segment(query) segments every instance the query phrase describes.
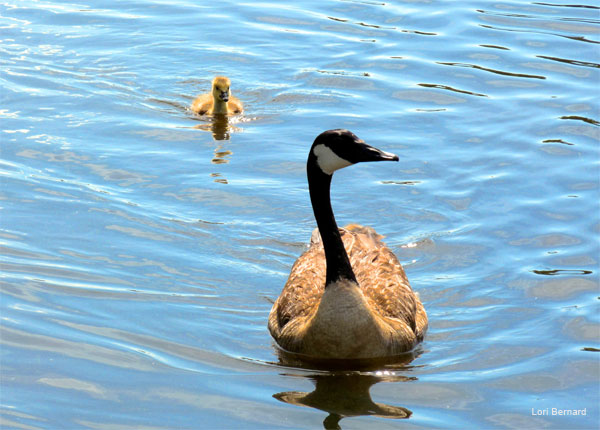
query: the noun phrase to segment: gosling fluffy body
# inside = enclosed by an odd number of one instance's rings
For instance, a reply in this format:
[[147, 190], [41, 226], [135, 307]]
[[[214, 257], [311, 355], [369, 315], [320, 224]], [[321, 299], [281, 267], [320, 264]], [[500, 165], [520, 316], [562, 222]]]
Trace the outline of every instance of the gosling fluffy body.
[[230, 114], [238, 114], [243, 112], [243, 106], [239, 99], [231, 95], [230, 82], [229, 78], [222, 76], [216, 76], [212, 82], [212, 89], [210, 93], [203, 94], [197, 97], [192, 104], [191, 109], [194, 113], [201, 115], [208, 114], [210, 115], [215, 114], [229, 115]]

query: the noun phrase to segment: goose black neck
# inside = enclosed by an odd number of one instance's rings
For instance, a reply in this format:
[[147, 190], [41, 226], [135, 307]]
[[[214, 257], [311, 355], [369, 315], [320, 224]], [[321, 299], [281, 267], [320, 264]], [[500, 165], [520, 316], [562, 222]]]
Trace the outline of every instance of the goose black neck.
[[332, 176], [324, 173], [319, 167], [315, 158], [311, 152], [307, 165], [307, 172], [310, 196], [314, 214], [324, 247], [326, 263], [326, 286], [340, 279], [347, 279], [356, 282], [355, 274], [352, 269], [348, 255], [344, 247], [342, 239], [332, 210], [330, 198], [330, 188]]

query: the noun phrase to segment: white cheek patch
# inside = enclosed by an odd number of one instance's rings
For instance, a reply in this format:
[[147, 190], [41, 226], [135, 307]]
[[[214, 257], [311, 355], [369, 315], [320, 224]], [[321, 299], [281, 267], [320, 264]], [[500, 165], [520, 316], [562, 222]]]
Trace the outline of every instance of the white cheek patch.
[[320, 145], [316, 145], [313, 149], [313, 153], [314, 153], [317, 159], [317, 163], [322, 171], [328, 175], [332, 175], [334, 171], [335, 171], [348, 166], [352, 164], [352, 163], [340, 157], [334, 153], [331, 149], [321, 143]]

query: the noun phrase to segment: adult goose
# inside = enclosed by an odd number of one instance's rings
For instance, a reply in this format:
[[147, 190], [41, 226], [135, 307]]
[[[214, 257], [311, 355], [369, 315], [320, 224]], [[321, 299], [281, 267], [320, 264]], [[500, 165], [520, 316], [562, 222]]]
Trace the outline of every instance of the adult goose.
[[426, 312], [417, 294], [413, 292], [403, 269], [395, 255], [381, 242], [382, 237], [371, 228], [353, 224], [339, 230], [330, 203], [330, 185], [334, 171], [359, 162], [380, 161], [398, 161], [398, 156], [371, 147], [348, 130], [328, 130], [319, 135], [311, 147], [307, 162], [307, 173], [310, 197], [318, 229], [313, 232], [309, 249], [296, 261], [281, 294], [274, 304], [269, 316], [268, 327], [274, 339], [283, 351], [309, 359], [370, 359], [391, 357], [411, 350], [422, 340], [428, 325]]

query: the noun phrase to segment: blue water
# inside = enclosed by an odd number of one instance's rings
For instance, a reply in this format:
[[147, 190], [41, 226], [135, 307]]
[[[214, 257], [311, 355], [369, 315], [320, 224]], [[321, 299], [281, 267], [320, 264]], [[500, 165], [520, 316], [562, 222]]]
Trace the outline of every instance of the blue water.
[[[0, 230], [2, 252], [0, 428], [5, 429], [188, 429], [441, 428], [596, 429], [600, 423], [600, 333], [599, 310], [600, 156], [600, 8], [595, 2], [392, 2], [337, 0], [292, 2], [98, 1], [79, 3], [22, 0], [0, 2], [1, 137]], [[428, 312], [431, 327], [413, 362], [360, 371], [333, 372], [281, 365], [266, 327], [267, 315], [296, 258], [304, 251], [314, 225], [303, 166], [313, 137], [329, 128], [347, 128], [376, 147], [399, 154], [401, 163], [363, 164], [338, 172], [333, 181], [333, 205], [340, 225], [355, 222], [376, 228], [399, 258]], [[231, 77], [233, 93], [245, 103], [245, 113], [224, 124], [193, 116], [187, 108], [218, 73]], [[553, 409], [585, 411], [585, 415], [553, 415]]]

